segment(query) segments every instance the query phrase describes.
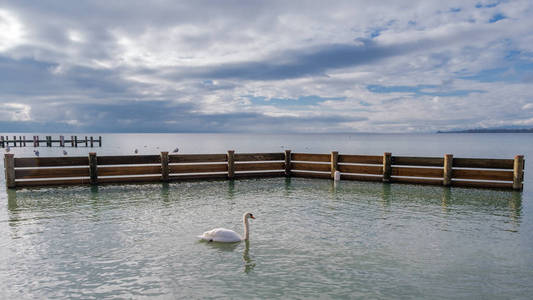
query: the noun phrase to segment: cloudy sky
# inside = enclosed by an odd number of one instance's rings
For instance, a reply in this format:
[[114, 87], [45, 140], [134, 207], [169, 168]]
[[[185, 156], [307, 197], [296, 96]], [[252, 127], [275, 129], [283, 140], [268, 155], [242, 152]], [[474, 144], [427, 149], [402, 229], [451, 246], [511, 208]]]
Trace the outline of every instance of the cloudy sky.
[[529, 0], [503, 1], [321, 1], [231, 1], [6, 1], [0, 0], [0, 131], [109, 132], [341, 132], [428, 132], [453, 129], [497, 127], [533, 127], [533, 2]]

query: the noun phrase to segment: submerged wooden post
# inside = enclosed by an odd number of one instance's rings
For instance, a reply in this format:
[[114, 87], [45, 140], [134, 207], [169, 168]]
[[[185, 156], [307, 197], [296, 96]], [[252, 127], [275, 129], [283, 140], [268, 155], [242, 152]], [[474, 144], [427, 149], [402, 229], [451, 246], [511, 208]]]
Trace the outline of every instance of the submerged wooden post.
[[383, 156], [383, 182], [389, 182], [391, 181], [392, 167], [392, 157], [390, 152], [385, 152]]
[[90, 152], [89, 155], [89, 165], [90, 179], [90, 183], [91, 185], [95, 185], [98, 183], [97, 164], [97, 157], [95, 152]]
[[522, 155], [516, 155], [514, 159], [513, 176], [513, 189], [516, 190], [522, 190], [523, 188], [523, 184], [524, 164], [524, 156]]
[[285, 150], [285, 174], [288, 178], [291, 174], [291, 150]]
[[235, 170], [234, 169], [234, 150], [228, 150], [227, 153], [228, 174], [228, 178], [230, 179], [233, 179]]
[[93, 145], [94, 139], [92, 135], [90, 138], [90, 146], [92, 149]]
[[451, 154], [445, 154], [444, 157], [443, 176], [443, 185], [446, 186], [450, 186], [452, 182], [453, 159], [453, 155]]
[[331, 178], [334, 179], [335, 175], [335, 171], [337, 171], [338, 167], [338, 152], [336, 151], [332, 151], [331, 154]]
[[5, 174], [6, 186], [8, 188], [14, 188], [16, 187], [15, 180], [15, 171], [14, 166], [15, 168], [14, 159], [14, 154], [5, 154], [4, 159]]
[[164, 182], [168, 182], [169, 180], [169, 161], [168, 152], [161, 152], [160, 156], [161, 160], [161, 168], [162, 176], [161, 180]]

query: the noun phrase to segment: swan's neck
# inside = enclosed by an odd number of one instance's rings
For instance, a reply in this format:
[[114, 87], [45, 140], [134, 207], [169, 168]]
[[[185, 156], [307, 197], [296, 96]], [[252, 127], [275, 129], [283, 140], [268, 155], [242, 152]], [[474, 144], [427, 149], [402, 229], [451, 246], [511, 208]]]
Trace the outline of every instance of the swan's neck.
[[243, 219], [244, 227], [244, 240], [247, 241], [249, 240], [249, 225], [248, 220], [245, 216]]

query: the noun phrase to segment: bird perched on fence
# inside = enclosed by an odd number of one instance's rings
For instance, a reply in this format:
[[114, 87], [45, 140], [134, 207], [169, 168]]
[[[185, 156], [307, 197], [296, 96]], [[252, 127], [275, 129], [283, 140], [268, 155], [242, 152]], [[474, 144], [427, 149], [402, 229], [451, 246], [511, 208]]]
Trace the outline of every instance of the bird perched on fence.
[[34, 150], [34, 154], [37, 156], [39, 156], [39, 151], [38, 150]]
[[138, 149], [135, 149], [134, 152], [136, 154], [138, 154]]
[[173, 153], [175, 153], [179, 152], [179, 148], [176, 147], [173, 151]]
[[67, 155], [68, 154], [66, 150], [63, 150], [63, 155]]

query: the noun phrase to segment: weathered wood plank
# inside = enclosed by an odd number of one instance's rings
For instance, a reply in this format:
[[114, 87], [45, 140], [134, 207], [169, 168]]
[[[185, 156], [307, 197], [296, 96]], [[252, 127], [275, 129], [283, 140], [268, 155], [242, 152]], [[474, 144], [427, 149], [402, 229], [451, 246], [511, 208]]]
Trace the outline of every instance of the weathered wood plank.
[[383, 182], [389, 182], [392, 174], [392, 156], [390, 152], [385, 152], [383, 156]]
[[445, 154], [444, 158], [443, 175], [443, 185], [446, 186], [450, 186], [451, 184], [452, 177], [453, 171], [453, 155], [451, 154]]
[[397, 156], [393, 156], [392, 159], [392, 165], [401, 165], [424, 166], [429, 166], [442, 167], [444, 162], [444, 158], [438, 157], [417, 157]]
[[391, 182], [402, 183], [420, 184], [429, 185], [442, 185], [442, 179], [435, 179], [419, 178], [399, 177], [392, 176], [391, 178]]
[[392, 176], [403, 176], [420, 177], [424, 177], [443, 178], [443, 169], [441, 168], [427, 168], [405, 167], [392, 167]]
[[453, 167], [474, 168], [482, 168], [503, 169], [513, 169], [514, 159], [493, 159], [471, 158], [454, 158], [453, 163]]
[[106, 178], [99, 177], [98, 180], [99, 183], [108, 183], [106, 184], [113, 183], [143, 183], [154, 182], [158, 182], [162, 180], [161, 175], [150, 175], [150, 176], [128, 177], [104, 177]]
[[347, 155], [341, 154], [343, 155], [339, 155], [338, 162], [341, 163], [348, 163], [369, 164], [377, 164], [381, 165], [383, 162], [383, 157], [381, 156], [365, 155]]
[[456, 180], [452, 180], [452, 186], [459, 187], [466, 187], [485, 188], [506, 189], [512, 189], [512, 183], [492, 182], [486, 182], [470, 181]]
[[169, 176], [169, 180], [172, 181], [184, 181], [199, 180], [220, 179], [226, 179], [228, 178], [227, 174], [198, 174], [190, 175], [192, 174], [189, 174], [185, 175], [173, 175]]
[[241, 153], [239, 154], [234, 154], [234, 157], [235, 161], [261, 161], [280, 160], [285, 160], [285, 158], [284, 153]]
[[33, 186], [31, 187], [46, 186], [50, 186], [73, 185], [82, 185], [91, 183], [89, 178], [79, 178], [77, 179], [67, 179], [45, 180], [37, 180], [17, 181], [15, 186], [20, 187], [28, 187]]
[[97, 160], [99, 165], [111, 165], [132, 164], [160, 164], [161, 162], [160, 155], [126, 155], [124, 156], [98, 156]]
[[214, 162], [226, 162], [227, 160], [227, 155], [225, 154], [179, 154], [181, 155], [170, 154], [169, 157], [169, 163], [191, 163]]
[[241, 179], [248, 178], [262, 178], [279, 177], [283, 177], [285, 176], [285, 172], [276, 171], [274, 172], [259, 172], [239, 173], [235, 173], [235, 178]]
[[359, 165], [355, 165], [339, 164], [338, 166], [338, 170], [343, 173], [352, 173], [363, 174], [382, 175], [383, 173], [383, 167], [381, 166], [373, 166]]
[[[99, 182], [102, 176], [114, 176], [137, 175], [161, 174], [161, 166], [160, 165], [156, 166], [132, 166], [110, 167], [98, 167], [98, 180]], [[98, 156], [98, 163], [100, 159]]]
[[272, 163], [236, 163], [235, 166], [235, 171], [250, 171], [269, 170], [281, 170], [285, 168], [284, 162], [274, 162]]
[[35, 158], [15, 158], [15, 168], [26, 167], [48, 167], [71, 166], [88, 166], [89, 162], [88, 157], [39, 157]]
[[319, 154], [299, 153], [292, 153], [291, 156], [291, 160], [294, 161], [304, 161], [323, 162], [330, 162], [330, 155], [328, 154]]
[[368, 181], [381, 182], [382, 180], [382, 176], [367, 176], [363, 175], [347, 174], [341, 174], [341, 180], [345, 180], [362, 181]]
[[227, 164], [185, 164], [181, 165], [169, 165], [169, 173], [173, 174], [178, 173], [195, 173], [216, 172], [227, 172], [228, 168]]
[[516, 155], [514, 159], [513, 176], [513, 189], [516, 190], [521, 190], [523, 189], [523, 185], [524, 169], [525, 165], [524, 156], [522, 155]]
[[330, 164], [316, 163], [309, 163], [291, 162], [291, 170], [315, 171], [328, 172], [330, 175], [331, 169], [331, 168]]
[[30, 169], [15, 169], [15, 178], [18, 179], [49, 178], [53, 178], [76, 177], [88, 177], [90, 176], [88, 167], [81, 168], [52, 168]]
[[485, 170], [481, 170], [459, 169], [453, 169], [453, 179], [473, 179], [484, 180], [507, 181], [513, 181], [513, 171], [505, 171]]
[[309, 172], [292, 170], [292, 176], [294, 177], [307, 178], [311, 178], [330, 179], [330, 177], [331, 177], [329, 172], [327, 173], [315, 173]]
[[5, 154], [4, 157], [4, 162], [6, 187], [9, 188], [14, 188], [16, 187], [15, 178], [16, 178], [15, 171], [15, 163], [14, 154]]

